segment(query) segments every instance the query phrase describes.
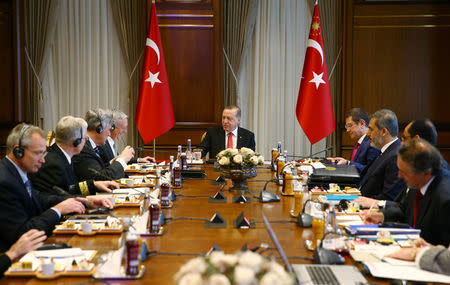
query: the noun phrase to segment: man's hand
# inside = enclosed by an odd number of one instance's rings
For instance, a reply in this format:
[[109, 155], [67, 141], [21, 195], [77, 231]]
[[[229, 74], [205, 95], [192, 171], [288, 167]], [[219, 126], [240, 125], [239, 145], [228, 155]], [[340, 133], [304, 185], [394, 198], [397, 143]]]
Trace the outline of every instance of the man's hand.
[[113, 208], [113, 204], [112, 203], [109, 199], [101, 197], [102, 196], [87, 196], [86, 198], [89, 206], [93, 207], [94, 208], [104, 207], [109, 208]]
[[364, 224], [375, 224], [382, 223], [384, 219], [384, 216], [382, 212], [378, 212], [367, 210], [363, 210], [359, 215], [361, 218]]
[[47, 238], [44, 231], [40, 231], [33, 229], [27, 232], [21, 236], [17, 242], [13, 244], [9, 250], [5, 254], [9, 257], [11, 261], [13, 261], [19, 258], [30, 251], [34, 250], [39, 247], [43, 245], [43, 241]]
[[341, 157], [329, 157], [326, 159], [333, 163], [340, 165], [348, 164], [348, 160], [345, 159]]
[[94, 185], [99, 191], [111, 193], [112, 191], [112, 189], [119, 189], [120, 187], [120, 186], [117, 182], [113, 181], [94, 181]]
[[147, 156], [143, 158], [139, 158], [138, 157], [137, 162], [142, 163], [146, 163], [155, 162], [155, 159], [153, 157]]
[[121, 153], [117, 158], [121, 158], [127, 163], [133, 158], [135, 153], [133, 148], [130, 146], [126, 146], [122, 152]]
[[87, 200], [88, 199], [76, 197], [78, 198], [69, 198], [65, 200], [54, 206], [59, 212], [63, 215], [70, 213], [83, 213], [85, 212], [85, 208], [82, 202], [87, 202]]
[[379, 200], [374, 199], [366, 197], [361, 197], [354, 200], [353, 199], [353, 203], [357, 203], [358, 204], [364, 208], [367, 208], [378, 209], [378, 204]]

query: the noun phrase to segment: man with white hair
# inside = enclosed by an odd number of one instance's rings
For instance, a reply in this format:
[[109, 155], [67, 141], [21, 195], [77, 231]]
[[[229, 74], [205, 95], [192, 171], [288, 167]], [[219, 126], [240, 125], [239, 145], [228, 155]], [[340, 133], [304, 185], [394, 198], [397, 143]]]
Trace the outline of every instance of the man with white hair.
[[56, 142], [47, 149], [46, 161], [42, 166], [37, 173], [30, 175], [33, 186], [42, 192], [53, 194], [90, 195], [99, 192], [111, 192], [111, 189], [119, 188], [118, 183], [111, 181], [98, 181], [90, 180], [78, 182], [76, 178], [72, 163], [72, 157], [80, 153], [84, 146], [87, 136], [87, 124], [84, 119], [71, 116], [65, 116], [59, 120], [56, 126]]
[[[127, 133], [128, 121], [128, 116], [123, 112], [119, 110], [113, 110], [112, 115], [114, 127], [110, 131], [110, 135], [107, 139], [107, 141], [104, 145], [99, 147], [100, 151], [100, 155], [105, 163], [110, 163], [114, 162], [114, 159], [119, 156], [118, 148], [117, 144], [120, 139]], [[147, 156], [143, 158], [139, 158], [133, 157], [128, 163], [135, 163], [137, 162], [142, 163], [155, 162], [154, 158]]]
[[7, 137], [7, 156], [0, 161], [0, 228], [3, 232], [0, 236], [0, 252], [4, 252], [25, 233], [31, 229], [44, 230], [47, 236], [51, 235], [55, 226], [60, 220], [61, 216], [71, 213], [85, 213], [85, 205], [95, 206], [113, 207], [108, 199], [92, 196], [86, 198], [57, 195], [42, 194], [33, 187], [27, 174], [37, 172], [45, 161], [46, 145], [45, 135], [41, 129], [35, 126], [24, 124], [18, 124]]
[[124, 168], [125, 170], [127, 164], [134, 155], [134, 149], [128, 146], [122, 152], [112, 163], [105, 163], [101, 157], [99, 147], [105, 144], [109, 135], [112, 124], [112, 115], [110, 111], [99, 109], [88, 111], [85, 116], [85, 119], [87, 123], [87, 137], [85, 145], [79, 154], [74, 156], [73, 159], [75, 173], [79, 181], [92, 179], [97, 180], [113, 180], [125, 177]]

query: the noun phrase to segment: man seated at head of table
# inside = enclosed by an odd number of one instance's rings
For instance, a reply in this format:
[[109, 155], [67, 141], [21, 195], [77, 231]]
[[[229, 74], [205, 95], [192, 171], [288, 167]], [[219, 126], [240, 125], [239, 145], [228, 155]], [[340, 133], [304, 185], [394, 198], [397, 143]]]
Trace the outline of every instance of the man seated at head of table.
[[[365, 197], [362, 197], [353, 201], [366, 208], [384, 208], [384, 212], [391, 211], [399, 211], [395, 208], [401, 206], [401, 207], [410, 208], [414, 200], [415, 193], [415, 189], [410, 189], [405, 185], [400, 194], [396, 197], [394, 201], [378, 200]], [[437, 140], [437, 132], [435, 127], [433, 123], [428, 118], [425, 118], [412, 121], [406, 126], [401, 137], [402, 143], [409, 142], [413, 138], [421, 138], [427, 141], [434, 146], [436, 146]], [[442, 168], [448, 169], [448, 165], [446, 161], [442, 158]]]
[[87, 136], [85, 144], [81, 152], [72, 158], [76, 176], [79, 181], [87, 180], [91, 179], [96, 180], [113, 180], [125, 177], [125, 173], [124, 171], [128, 163], [134, 155], [134, 149], [128, 146], [124, 150], [112, 163], [105, 163], [101, 157], [99, 147], [105, 144], [109, 135], [112, 124], [112, 115], [110, 111], [99, 109], [87, 111], [85, 116], [85, 120], [87, 123]]
[[[127, 133], [128, 121], [128, 116], [123, 112], [119, 110], [112, 110], [112, 117], [114, 128], [111, 128], [110, 133], [105, 144], [99, 147], [100, 151], [100, 155], [105, 163], [113, 163], [115, 158], [119, 156], [117, 144], [123, 135]], [[156, 160], [149, 156], [141, 158], [132, 157], [128, 164], [135, 163], [146, 163], [153, 162]], [[127, 146], [126, 148], [122, 151], [127, 151]]]
[[11, 266], [12, 262], [16, 261], [25, 254], [33, 250], [34, 250], [43, 245], [43, 241], [47, 238], [45, 232], [32, 229], [27, 232], [20, 237], [18, 241], [13, 244], [7, 251], [0, 255], [0, 278], [3, 277], [4, 273]]
[[85, 208], [84, 204], [96, 207], [101, 206], [112, 207], [111, 202], [107, 199], [93, 196], [84, 198], [58, 195], [49, 195], [35, 190], [27, 175], [36, 172], [45, 161], [46, 147], [45, 135], [41, 129], [33, 125], [19, 124], [12, 130], [7, 139], [7, 156], [0, 161], [0, 228], [3, 232], [0, 238], [0, 252], [6, 251], [23, 234], [31, 229], [45, 230], [47, 236], [51, 235], [55, 226], [60, 220], [61, 216], [71, 213], [85, 213]]
[[238, 126], [241, 120], [241, 109], [237, 106], [228, 106], [224, 108], [222, 115], [222, 126], [219, 127], [209, 128], [204, 138], [198, 147], [198, 148], [202, 150], [202, 158], [208, 153], [210, 158], [214, 159], [219, 152], [227, 148], [235, 148], [239, 149], [245, 147], [255, 150], [255, 146], [256, 148], [254, 133]]
[[370, 145], [370, 138], [366, 134], [368, 130], [369, 120], [369, 116], [365, 110], [360, 108], [352, 108], [345, 116], [345, 128], [351, 139], [356, 141], [352, 153], [350, 161], [341, 157], [327, 158], [327, 159], [340, 165], [345, 164], [355, 165], [359, 172], [361, 172], [379, 156], [380, 150]]
[[361, 213], [362, 219], [367, 223], [390, 222], [400, 222], [407, 223], [413, 227], [421, 230], [420, 236], [432, 244], [440, 244], [448, 247], [450, 243], [450, 175], [448, 171], [442, 168], [441, 163], [441, 156], [438, 150], [426, 141], [422, 139], [415, 138], [408, 142], [401, 145], [397, 162], [399, 170], [399, 177], [405, 180], [407, 185], [411, 189], [415, 189], [415, 195], [411, 198], [412, 202], [407, 202], [406, 206], [400, 205], [397, 211], [377, 212], [365, 211]]
[[80, 153], [84, 146], [87, 138], [87, 124], [82, 118], [78, 118], [71, 116], [65, 116], [58, 121], [55, 131], [55, 143], [48, 148], [44, 163], [37, 173], [31, 174], [29, 176], [34, 187], [41, 192], [46, 192], [50, 194], [60, 194], [83, 195], [85, 196], [94, 194], [97, 192], [111, 192], [111, 189], [120, 188], [118, 183], [111, 181], [96, 181], [92, 180], [82, 181], [77, 181], [72, 163], [72, 156]]
[[404, 181], [398, 178], [397, 155], [401, 142], [397, 137], [398, 131], [398, 122], [395, 113], [387, 109], [383, 109], [375, 112], [371, 117], [369, 124], [369, 129], [367, 133], [373, 146], [380, 149], [380, 155], [373, 161], [371, 165], [364, 168], [360, 175], [364, 177], [360, 180], [360, 191], [363, 196], [381, 200], [394, 200], [401, 191], [404, 185]]

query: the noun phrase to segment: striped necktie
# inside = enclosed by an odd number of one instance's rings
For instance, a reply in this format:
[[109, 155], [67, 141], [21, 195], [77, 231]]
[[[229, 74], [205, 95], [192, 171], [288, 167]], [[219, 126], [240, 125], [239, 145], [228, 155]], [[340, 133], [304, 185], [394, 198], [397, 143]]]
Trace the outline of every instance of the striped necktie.
[[30, 180], [28, 180], [24, 183], [28, 193], [31, 199], [32, 193], [32, 188]]

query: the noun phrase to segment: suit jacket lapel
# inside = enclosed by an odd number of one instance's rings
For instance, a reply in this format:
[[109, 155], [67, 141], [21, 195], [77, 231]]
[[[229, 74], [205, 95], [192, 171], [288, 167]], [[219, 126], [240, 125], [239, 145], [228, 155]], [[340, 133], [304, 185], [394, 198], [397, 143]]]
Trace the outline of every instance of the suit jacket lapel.
[[428, 187], [427, 190], [418, 210], [417, 216], [416, 219], [416, 226], [421, 225], [422, 221], [425, 216], [425, 215], [430, 208], [430, 205], [432, 201], [432, 197], [435, 185], [439, 183], [440, 177], [438, 174]]
[[219, 129], [219, 133], [220, 143], [221, 141], [220, 145], [222, 146], [220, 150], [222, 150], [226, 149], [225, 140], [225, 131], [221, 126]]
[[357, 160], [361, 154], [366, 148], [366, 143], [368, 139], [369, 141], [369, 137], [366, 135], [362, 142], [358, 148], [357, 152], [356, 153], [354, 159], [354, 161], [358, 161]]
[[241, 129], [242, 128], [238, 127], [237, 136], [236, 140], [237, 138], [236, 148], [238, 149], [242, 148], [242, 144]]
[[10, 172], [11, 176], [15, 178], [15, 183], [13, 183], [17, 185], [16, 190], [21, 192], [21, 197], [24, 197], [24, 208], [28, 210], [30, 215], [30, 216], [34, 214], [35, 210], [34, 212], [33, 202], [30, 196], [29, 195], [28, 191], [25, 186], [20, 175], [15, 167], [8, 159], [4, 158], [6, 164], [9, 172]]
[[85, 144], [86, 152], [90, 153], [93, 157], [95, 157], [98, 162], [102, 165], [104, 165], [105, 164], [101, 157], [98, 156], [93, 149], [90, 143], [90, 142], [85, 141], [87, 142]]
[[65, 173], [68, 177], [67, 178], [71, 181], [67, 181], [71, 184], [73, 184], [77, 182], [76, 179], [74, 172], [73, 164], [69, 164], [66, 157], [59, 147], [57, 147], [56, 143], [51, 146], [51, 147], [55, 146], [54, 148], [55, 152], [60, 158], [64, 165], [65, 170], [66, 169]]

